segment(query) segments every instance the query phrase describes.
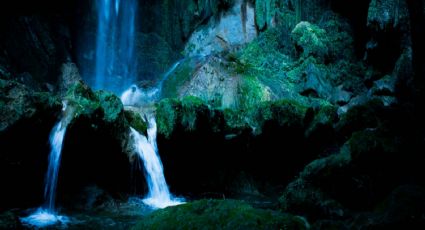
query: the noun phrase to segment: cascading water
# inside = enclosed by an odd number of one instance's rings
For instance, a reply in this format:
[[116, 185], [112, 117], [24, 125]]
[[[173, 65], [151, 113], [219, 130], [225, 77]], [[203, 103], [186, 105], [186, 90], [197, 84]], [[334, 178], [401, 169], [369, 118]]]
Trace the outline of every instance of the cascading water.
[[127, 0], [123, 1], [117, 0], [97, 0], [98, 22], [96, 45], [96, 51], [95, 68], [93, 72], [94, 76], [86, 80], [96, 89], [110, 90], [117, 93], [122, 91], [132, 83], [135, 82], [136, 70], [135, 39], [135, 24], [136, 18], [137, 0]]
[[63, 141], [66, 130], [66, 126], [64, 121], [60, 121], [53, 129], [50, 138], [50, 144], [52, 149], [49, 157], [49, 161], [48, 170], [46, 176], [45, 187], [45, 191], [44, 195], [45, 197], [45, 201], [44, 208], [49, 211], [54, 212], [55, 208], [55, 199], [59, 168], [60, 164], [61, 154]]
[[149, 127], [147, 131], [148, 135], [148, 138], [141, 134], [136, 131], [135, 129], [131, 128], [131, 134], [134, 140], [135, 150], [143, 162], [145, 170], [145, 174], [148, 186], [149, 191], [147, 195], [143, 200], [144, 203], [154, 208], [163, 208], [176, 205], [183, 203], [184, 200], [173, 197], [169, 190], [165, 179], [162, 162], [161, 161], [158, 152], [156, 140], [157, 128], [155, 119], [153, 115], [147, 117]]
[[[42, 207], [38, 208], [36, 212], [29, 216], [21, 219], [22, 223], [40, 227], [45, 227], [59, 222], [62, 223], [66, 223], [68, 220], [68, 218], [64, 216], [60, 216], [56, 214], [55, 205], [55, 199], [59, 168], [60, 164], [62, 147], [64, 138], [66, 131], [68, 121], [66, 116], [64, 116], [61, 121], [56, 124], [52, 130], [49, 138], [51, 150], [48, 160], [48, 169], [46, 174], [45, 183], [45, 189], [44, 194], [45, 202]], [[67, 107], [65, 102], [63, 106], [63, 111], [65, 111]]]

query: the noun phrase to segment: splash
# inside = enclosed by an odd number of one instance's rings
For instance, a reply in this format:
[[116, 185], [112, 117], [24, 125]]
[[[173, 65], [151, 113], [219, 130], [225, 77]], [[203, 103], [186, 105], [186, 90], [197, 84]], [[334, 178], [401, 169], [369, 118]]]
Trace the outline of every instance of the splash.
[[[69, 122], [69, 116], [64, 114], [63, 118], [55, 125], [51, 132], [49, 140], [51, 149], [48, 160], [48, 169], [46, 174], [44, 195], [45, 203], [39, 209], [29, 216], [21, 219], [22, 223], [39, 227], [43, 227], [60, 223], [66, 223], [69, 219], [66, 217], [57, 215], [55, 208], [55, 203], [57, 183], [61, 157], [62, 147], [64, 138], [66, 131], [67, 125]], [[63, 102], [63, 107], [62, 109], [64, 113], [70, 110], [65, 102]]]

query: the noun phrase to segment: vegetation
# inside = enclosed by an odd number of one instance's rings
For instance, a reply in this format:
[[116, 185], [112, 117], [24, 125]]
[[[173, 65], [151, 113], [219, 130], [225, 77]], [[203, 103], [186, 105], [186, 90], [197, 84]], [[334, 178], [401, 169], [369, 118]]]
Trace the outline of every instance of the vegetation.
[[201, 200], [192, 202], [185, 204], [156, 211], [140, 220], [133, 230], [142, 229], [230, 229], [306, 229], [304, 222], [301, 218], [286, 214], [268, 210], [256, 209], [243, 202], [234, 200]]

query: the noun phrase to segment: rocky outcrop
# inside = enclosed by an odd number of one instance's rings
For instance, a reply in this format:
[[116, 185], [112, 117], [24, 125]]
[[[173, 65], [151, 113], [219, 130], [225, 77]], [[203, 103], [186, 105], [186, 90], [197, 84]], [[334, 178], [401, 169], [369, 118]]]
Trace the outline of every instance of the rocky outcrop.
[[184, 52], [185, 56], [204, 56], [225, 51], [228, 52], [237, 49], [250, 42], [256, 37], [257, 33], [255, 27], [254, 14], [254, 10], [252, 6], [244, 1], [238, 0], [232, 8], [223, 13], [218, 20], [210, 20], [208, 24], [200, 28], [193, 33], [186, 44]]
[[32, 119], [41, 113], [56, 112], [60, 111], [61, 104], [58, 98], [46, 92], [36, 92], [22, 84], [15, 81], [4, 80], [0, 79], [0, 120], [0, 132], [3, 132], [17, 123], [23, 120]]

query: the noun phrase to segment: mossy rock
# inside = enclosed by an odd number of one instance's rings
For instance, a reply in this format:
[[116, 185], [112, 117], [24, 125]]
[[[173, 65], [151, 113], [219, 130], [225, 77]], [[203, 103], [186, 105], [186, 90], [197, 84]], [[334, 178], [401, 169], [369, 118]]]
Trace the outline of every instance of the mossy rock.
[[77, 82], [69, 88], [64, 99], [72, 110], [73, 117], [71, 119], [71, 123], [76, 122], [82, 118], [92, 120], [94, 128], [100, 125], [107, 125], [113, 133], [113, 135], [121, 135], [120, 133], [127, 129], [128, 124], [125, 119], [124, 108], [120, 100], [117, 96], [110, 92], [99, 90], [101, 91], [94, 92], [86, 85], [81, 82]]
[[156, 115], [158, 127], [158, 132], [166, 137], [170, 137], [170, 136], [176, 127], [176, 125], [179, 125], [187, 131], [194, 131], [197, 127], [199, 117], [204, 117], [209, 118], [211, 111], [209, 107], [204, 101], [199, 98], [192, 96], [188, 96], [181, 99], [171, 99], [167, 98], [160, 101], [156, 106]]
[[322, 127], [328, 127], [333, 128], [334, 123], [337, 121], [337, 107], [330, 104], [326, 104], [321, 106], [315, 111], [314, 110], [314, 115], [313, 119], [308, 126], [306, 130], [305, 135], [307, 137]]
[[146, 134], [147, 132], [147, 125], [145, 121], [143, 119], [140, 114], [134, 111], [129, 110], [125, 110], [125, 112], [124, 112], [126, 120], [128, 121], [129, 125], [140, 133], [142, 133]]
[[77, 82], [68, 89], [64, 99], [69, 105], [75, 109], [74, 114], [74, 118], [81, 116], [89, 116], [93, 114], [97, 110], [101, 107], [98, 99], [95, 94], [88, 86], [81, 82]]
[[[311, 220], [318, 218], [327, 218], [331, 217], [335, 218], [339, 218], [343, 216], [345, 212], [345, 208], [336, 200], [328, 192], [333, 186], [337, 184], [348, 175], [351, 162], [351, 157], [348, 145], [346, 145], [341, 148], [340, 152], [313, 161], [306, 166], [300, 174], [299, 177], [288, 185], [279, 200], [282, 211], [298, 214], [305, 216]], [[342, 188], [336, 187], [335, 190], [340, 191], [344, 191]]]
[[386, 116], [382, 116], [384, 111], [384, 107], [383, 103], [379, 100], [371, 100], [364, 104], [355, 106], [353, 107], [340, 117], [340, 119], [336, 125], [336, 129], [342, 137], [348, 138], [353, 132], [362, 130], [368, 128], [377, 128], [381, 123], [381, 119]]
[[192, 96], [188, 96], [181, 99], [181, 124], [188, 130], [193, 130], [196, 128], [196, 124], [197, 120], [200, 115], [206, 115], [209, 111], [209, 109], [207, 105], [199, 98]]
[[357, 162], [361, 163], [375, 160], [379, 162], [381, 160], [397, 153], [398, 152], [398, 148], [397, 144], [398, 142], [396, 138], [383, 132], [382, 130], [378, 129], [368, 129], [353, 133], [351, 137], [348, 142], [350, 147], [351, 157]]
[[114, 94], [110, 92], [100, 90], [95, 93], [97, 97], [99, 100], [100, 105], [104, 112], [104, 120], [107, 122], [113, 122], [117, 120], [122, 114], [124, 110], [123, 105], [120, 99]]
[[166, 137], [170, 137], [173, 131], [177, 121], [179, 109], [179, 101], [176, 99], [173, 99], [168, 98], [161, 100], [156, 106], [156, 117], [157, 121], [158, 133], [163, 135]]
[[251, 109], [249, 108], [254, 107], [257, 105], [262, 102], [269, 101], [271, 100], [271, 93], [256, 77], [250, 76], [244, 76], [241, 80], [238, 90], [239, 98], [239, 108], [244, 109]]
[[269, 210], [256, 209], [249, 205], [241, 201], [231, 200], [201, 200], [157, 211], [143, 218], [133, 229], [223, 229], [302, 229], [306, 229], [305, 223], [300, 217], [296, 217], [291, 215]]
[[278, 101], [264, 103], [260, 105], [256, 115], [256, 118], [259, 124], [263, 124], [265, 122], [273, 120], [277, 122], [281, 126], [298, 127], [302, 127], [303, 123], [307, 110], [306, 106], [296, 101], [283, 99]]

